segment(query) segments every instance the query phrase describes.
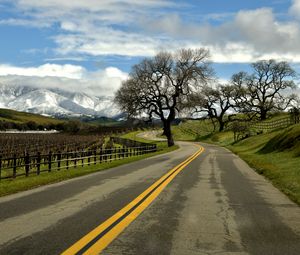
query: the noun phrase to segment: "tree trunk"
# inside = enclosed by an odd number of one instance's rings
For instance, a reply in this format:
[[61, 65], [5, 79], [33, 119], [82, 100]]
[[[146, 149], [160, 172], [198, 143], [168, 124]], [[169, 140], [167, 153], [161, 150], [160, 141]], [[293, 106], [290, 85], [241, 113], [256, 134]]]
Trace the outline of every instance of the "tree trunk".
[[219, 132], [223, 131], [225, 126], [225, 123], [221, 120], [219, 120]]
[[261, 109], [260, 112], [260, 119], [262, 120], [266, 120], [267, 118], [267, 111], [263, 109]]
[[174, 142], [173, 137], [171, 131], [171, 122], [167, 120], [163, 122], [164, 127], [163, 130], [163, 134], [167, 137], [168, 147], [170, 147], [174, 145]]
[[223, 115], [221, 114], [217, 119], [219, 123], [219, 132], [223, 131], [225, 127], [225, 121], [223, 121]]

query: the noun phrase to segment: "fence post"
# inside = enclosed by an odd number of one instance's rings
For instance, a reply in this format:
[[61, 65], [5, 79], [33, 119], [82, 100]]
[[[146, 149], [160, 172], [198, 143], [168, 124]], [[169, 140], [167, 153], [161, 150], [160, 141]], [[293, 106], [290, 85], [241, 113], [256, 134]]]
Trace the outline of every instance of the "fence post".
[[109, 150], [109, 162], [113, 161], [112, 160], [112, 157], [113, 149], [111, 148], [109, 148], [108, 152]]
[[122, 153], [121, 153], [123, 160], [125, 157], [125, 150], [123, 145], [121, 148]]
[[82, 167], [84, 167], [84, 160], [85, 152], [83, 151], [81, 151], [81, 155]]
[[17, 165], [16, 154], [14, 154], [13, 157], [13, 178], [16, 178], [16, 171]]
[[1, 178], [2, 164], [2, 155], [0, 155], [0, 180], [1, 182]]
[[90, 166], [90, 162], [91, 150], [89, 148], [88, 153], [88, 166]]
[[74, 157], [74, 168], [78, 167], [77, 166], [77, 152], [75, 152], [73, 153]]
[[[100, 157], [99, 158], [101, 164], [103, 159], [104, 160], [105, 160], [102, 155], [103, 154], [103, 150], [101, 147], [99, 153]], [[104, 152], [105, 154], [105, 150], [104, 148]]]
[[40, 173], [41, 158], [41, 154], [39, 151], [37, 154], [37, 175], [41, 174]]
[[27, 151], [25, 158], [25, 175], [27, 178], [29, 174], [30, 164], [30, 159], [29, 154]]
[[69, 157], [69, 153], [67, 150], [66, 155], [66, 168], [68, 171], [69, 167], [69, 159], [68, 161]]
[[62, 154], [61, 156], [61, 151], [58, 151], [57, 158], [57, 166], [58, 170], [60, 170], [61, 162], [61, 158]]
[[52, 153], [53, 152], [49, 151], [48, 158], [48, 172], [51, 172], [51, 168], [52, 158]]
[[1, 177], [2, 163], [2, 155], [0, 155], [0, 180], [1, 182]]
[[118, 146], [116, 149], [116, 159], [120, 159], [120, 149]]
[[97, 152], [95, 148], [94, 153], [94, 164], [96, 164], [97, 158]]

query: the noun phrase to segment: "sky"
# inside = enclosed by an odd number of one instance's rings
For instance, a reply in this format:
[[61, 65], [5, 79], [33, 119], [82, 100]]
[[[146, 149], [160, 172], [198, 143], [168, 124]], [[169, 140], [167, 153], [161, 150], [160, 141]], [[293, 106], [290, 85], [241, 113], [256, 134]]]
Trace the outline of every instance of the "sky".
[[127, 78], [132, 66], [146, 57], [150, 57], [162, 50], [175, 51], [181, 48], [206, 48], [210, 50], [212, 64], [219, 79], [224, 81], [230, 79], [231, 75], [240, 71], [250, 71], [250, 63], [264, 59], [276, 59], [290, 62], [297, 72], [300, 72], [300, 0], [193, 0], [189, 1], [167, 0], [9, 0], [0, 0], [0, 84], [15, 85], [27, 85], [39, 87], [55, 87], [97, 95], [113, 95], [123, 81]]

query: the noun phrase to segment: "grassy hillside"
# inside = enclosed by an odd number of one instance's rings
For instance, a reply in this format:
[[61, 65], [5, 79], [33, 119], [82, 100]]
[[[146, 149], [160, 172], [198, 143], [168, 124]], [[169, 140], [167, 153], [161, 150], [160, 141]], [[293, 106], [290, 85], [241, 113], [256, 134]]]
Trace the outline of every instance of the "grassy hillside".
[[262, 174], [271, 180], [273, 184], [279, 188], [293, 200], [299, 204], [300, 204], [300, 126], [299, 124], [285, 130], [283, 130], [248, 138], [233, 145], [226, 146], [241, 157], [259, 173]]
[[1, 109], [0, 107], [0, 121], [4, 121], [16, 123], [24, 123], [28, 122], [33, 121], [39, 124], [44, 125], [51, 124], [55, 124], [62, 123], [63, 121], [53, 118], [40, 115], [36, 114], [29, 113], [16, 111], [8, 109]]
[[291, 199], [300, 204], [300, 124], [294, 125], [288, 128], [283, 129], [250, 137], [238, 142], [234, 142], [232, 131], [219, 132], [208, 134], [206, 130], [202, 130], [201, 125], [198, 125], [198, 129], [197, 134], [189, 135], [187, 130], [188, 125], [193, 127], [195, 129], [197, 125], [197, 121], [192, 124], [187, 124], [185, 123], [180, 126], [173, 128], [176, 138], [178, 139], [194, 141], [200, 141], [217, 144], [228, 148], [243, 159], [259, 173], [270, 179], [272, 183], [290, 197]]
[[202, 138], [201, 137], [209, 135], [213, 130], [213, 126], [210, 120], [188, 120], [186, 121], [181, 123], [177, 126], [172, 126], [172, 130], [173, 134], [175, 140], [179, 140], [192, 141]]

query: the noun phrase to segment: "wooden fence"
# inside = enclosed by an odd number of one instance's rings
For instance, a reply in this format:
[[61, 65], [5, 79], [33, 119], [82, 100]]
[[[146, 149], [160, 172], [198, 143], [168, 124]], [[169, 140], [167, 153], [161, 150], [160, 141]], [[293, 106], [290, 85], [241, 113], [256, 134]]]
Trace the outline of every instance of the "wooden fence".
[[232, 130], [234, 133], [234, 140], [237, 141], [246, 138], [250, 136], [259, 134], [273, 131], [274, 130], [283, 129], [300, 122], [299, 118], [294, 118], [293, 114], [288, 116], [284, 116], [275, 120], [257, 121], [237, 121], [231, 122], [229, 126], [227, 128], [228, 130]]
[[38, 152], [33, 155], [28, 153], [24, 156], [20, 157], [15, 156], [8, 158], [3, 158], [0, 154], [0, 179], [13, 179], [20, 176], [39, 175], [43, 172], [47, 172], [58, 171], [63, 169], [67, 169], [94, 165], [98, 163], [109, 162], [126, 158], [140, 155], [157, 151], [156, 144], [141, 143], [127, 139], [115, 137], [110, 139], [115, 143], [122, 144], [122, 147], [99, 148], [68, 152], [61, 152], [59, 151], [54, 153], [50, 151], [48, 154], [42, 154]]
[[286, 116], [276, 120], [266, 121], [262, 121], [250, 122], [249, 125], [250, 128], [255, 128], [255, 129], [268, 131], [276, 129], [285, 128], [291, 125], [296, 124], [292, 118], [290, 117], [292, 116]]

